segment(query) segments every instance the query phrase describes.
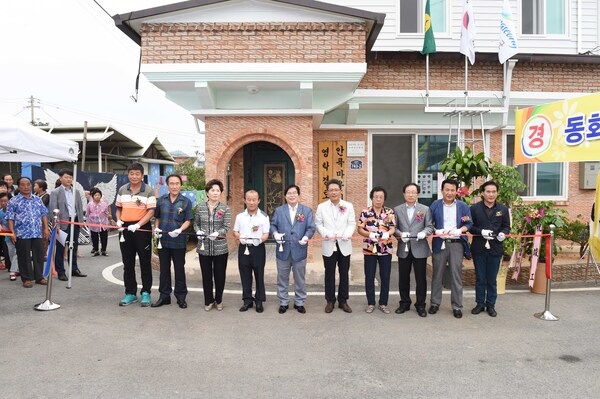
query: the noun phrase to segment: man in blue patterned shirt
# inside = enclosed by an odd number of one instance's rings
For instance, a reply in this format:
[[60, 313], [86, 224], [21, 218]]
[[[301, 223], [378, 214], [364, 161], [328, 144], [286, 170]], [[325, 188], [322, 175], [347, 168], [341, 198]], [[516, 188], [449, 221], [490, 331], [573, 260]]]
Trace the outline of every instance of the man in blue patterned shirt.
[[185, 257], [187, 236], [181, 233], [187, 230], [193, 217], [192, 202], [180, 193], [182, 185], [181, 175], [169, 175], [166, 180], [169, 192], [158, 199], [154, 214], [155, 218], [154, 227], [155, 234], [159, 235], [161, 246], [158, 250], [160, 266], [159, 288], [160, 298], [150, 307], [158, 307], [172, 303], [170, 296], [172, 289], [170, 263], [173, 262], [175, 277], [174, 295], [180, 308], [185, 309], [187, 305], [186, 301], [187, 289], [185, 273]]
[[47, 208], [39, 197], [32, 195], [32, 181], [26, 177], [22, 177], [17, 181], [19, 194], [10, 200], [7, 209], [8, 228], [14, 233], [11, 239], [16, 248], [19, 270], [24, 288], [32, 288], [34, 279], [39, 284], [46, 286], [47, 282], [43, 275], [44, 246], [42, 241], [50, 239], [47, 218]]

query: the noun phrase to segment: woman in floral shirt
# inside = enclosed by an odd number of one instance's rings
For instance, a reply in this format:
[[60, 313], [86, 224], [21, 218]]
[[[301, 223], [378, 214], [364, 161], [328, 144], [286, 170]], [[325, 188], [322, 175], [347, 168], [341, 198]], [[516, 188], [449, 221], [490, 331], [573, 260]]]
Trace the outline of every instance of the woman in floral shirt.
[[[220, 202], [220, 198], [223, 191], [223, 183], [219, 180], [213, 179], [206, 183], [205, 189], [208, 198], [207, 202], [198, 205], [196, 210], [194, 228], [198, 237], [197, 251], [201, 268], [203, 288], [205, 303], [205, 311], [209, 311], [215, 306], [220, 312], [223, 308], [222, 297], [225, 284], [228, 255], [228, 246], [225, 237], [230, 227], [231, 219], [231, 213], [229, 207], [225, 204]], [[213, 294], [213, 278], [215, 287]]]
[[91, 201], [88, 203], [86, 213], [86, 221], [93, 225], [89, 226], [92, 243], [92, 256], [99, 256], [99, 240], [101, 245], [101, 254], [107, 257], [108, 228], [106, 227], [92, 226], [95, 224], [104, 226], [113, 225], [110, 205], [105, 202], [102, 198], [102, 193], [99, 189], [94, 187], [90, 192]]
[[391, 237], [395, 230], [395, 214], [393, 209], [383, 206], [388, 193], [383, 187], [377, 186], [371, 190], [370, 195], [372, 206], [365, 209], [361, 212], [358, 223], [358, 233], [364, 237], [363, 246], [365, 281], [365, 287], [368, 304], [366, 309], [366, 313], [372, 313], [375, 308], [375, 287], [374, 283], [377, 266], [379, 263], [380, 275], [380, 295], [378, 308], [385, 314], [391, 313], [388, 307], [389, 288], [391, 269], [391, 260], [393, 249]]

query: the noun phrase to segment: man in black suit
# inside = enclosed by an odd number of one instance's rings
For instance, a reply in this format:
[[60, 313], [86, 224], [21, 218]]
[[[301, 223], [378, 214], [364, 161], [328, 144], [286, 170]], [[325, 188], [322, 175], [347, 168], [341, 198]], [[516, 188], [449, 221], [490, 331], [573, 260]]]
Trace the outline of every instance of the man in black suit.
[[476, 305], [472, 310], [471, 314], [478, 314], [487, 309], [487, 313], [494, 318], [497, 314], [495, 307], [497, 292], [497, 276], [500, 264], [504, 251], [502, 242], [510, 231], [510, 221], [508, 209], [505, 205], [496, 202], [498, 191], [498, 184], [493, 181], [487, 181], [481, 186], [483, 200], [471, 206], [471, 213], [473, 220], [473, 225], [470, 230], [473, 235], [471, 247], [476, 274]]

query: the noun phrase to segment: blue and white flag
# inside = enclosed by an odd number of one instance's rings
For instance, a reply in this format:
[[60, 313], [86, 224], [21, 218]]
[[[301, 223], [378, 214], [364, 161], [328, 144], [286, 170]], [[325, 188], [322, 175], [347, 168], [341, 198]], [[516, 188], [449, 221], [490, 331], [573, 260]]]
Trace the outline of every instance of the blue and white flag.
[[474, 42], [476, 31], [474, 16], [471, 1], [473, 0], [464, 0], [464, 4], [462, 22], [460, 44], [460, 53], [468, 57], [469, 61], [473, 65], [475, 61], [475, 46]]
[[499, 61], [502, 64], [511, 57], [519, 52], [518, 45], [514, 23], [509, 3], [509, 0], [504, 0], [504, 3], [500, 21], [500, 32], [499, 49], [498, 53]]

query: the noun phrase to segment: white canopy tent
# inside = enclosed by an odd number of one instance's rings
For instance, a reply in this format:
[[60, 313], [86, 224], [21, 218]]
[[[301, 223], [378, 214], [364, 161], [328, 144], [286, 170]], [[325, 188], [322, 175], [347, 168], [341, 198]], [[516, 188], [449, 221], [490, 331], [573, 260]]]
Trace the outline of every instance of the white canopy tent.
[[67, 161], [76, 163], [78, 159], [79, 147], [77, 142], [57, 137], [54, 137], [50, 134], [15, 117], [0, 115], [0, 161], [9, 162], [56, 162]]
[[[46, 132], [15, 117], [0, 115], [0, 161], [7, 162], [58, 162], [65, 161], [74, 163], [73, 172], [73, 181], [75, 182], [77, 178], [77, 163], [79, 151], [79, 146], [77, 142], [54, 136]], [[73, 245], [70, 244], [69, 264], [68, 273], [69, 279], [67, 287], [71, 288], [71, 278], [73, 251]], [[74, 234], [74, 224], [71, 224], [71, 238]], [[73, 184], [73, 191], [76, 196], [75, 187]], [[74, 221], [73, 215], [70, 222]]]

